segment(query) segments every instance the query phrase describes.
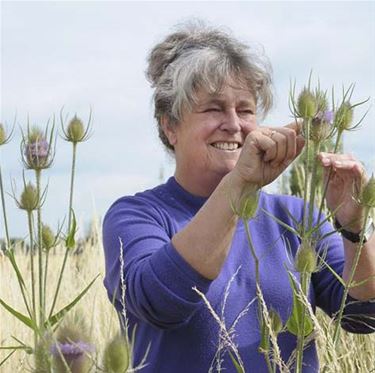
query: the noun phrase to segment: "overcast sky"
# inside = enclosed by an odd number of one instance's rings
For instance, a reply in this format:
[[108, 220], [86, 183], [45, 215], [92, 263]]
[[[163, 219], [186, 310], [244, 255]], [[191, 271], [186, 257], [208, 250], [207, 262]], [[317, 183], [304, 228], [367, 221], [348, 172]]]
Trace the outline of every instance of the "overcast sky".
[[[10, 191], [10, 180], [15, 180], [19, 193], [21, 189], [22, 164], [19, 151], [20, 127], [26, 128], [28, 115], [31, 123], [42, 126], [64, 106], [65, 113], [76, 114], [86, 121], [91, 107], [93, 112], [93, 135], [89, 141], [78, 146], [75, 210], [82, 225], [87, 223], [96, 213], [101, 218], [114, 199], [159, 184], [163, 169], [164, 179], [173, 174], [173, 160], [167, 156], [157, 137], [151, 102], [152, 91], [144, 76], [147, 54], [176, 24], [197, 17], [213, 25], [228, 27], [242, 41], [264, 49], [274, 68], [275, 106], [263, 124], [278, 125], [289, 122], [288, 95], [290, 79], [296, 79], [299, 89], [306, 81], [312, 68], [315, 80], [319, 75], [322, 88], [330, 89], [334, 85], [339, 93], [343, 86], [356, 82], [353, 102], [371, 97], [370, 103], [374, 107], [375, 87], [375, 2], [136, 2], [62, 2], [24, 2], [2, 1], [1, 6], [1, 102], [0, 121], [10, 126], [17, 112], [17, 124], [13, 141], [0, 149], [0, 158], [6, 190]], [[71, 152], [71, 146], [59, 138], [53, 168], [44, 174], [44, 184], [49, 182], [49, 195], [45, 204], [44, 218], [54, 227], [64, 218], [67, 209]], [[371, 109], [361, 130], [345, 138], [346, 150], [352, 152], [365, 162], [366, 168], [371, 172], [375, 167], [375, 108]], [[10, 217], [10, 229], [13, 236], [26, 234], [26, 217], [16, 209], [13, 201], [8, 196], [6, 201]], [[0, 238], [3, 234], [3, 219], [0, 215]], [[28, 170], [26, 177], [32, 179], [34, 175]], [[364, 109], [357, 112], [358, 118]]]

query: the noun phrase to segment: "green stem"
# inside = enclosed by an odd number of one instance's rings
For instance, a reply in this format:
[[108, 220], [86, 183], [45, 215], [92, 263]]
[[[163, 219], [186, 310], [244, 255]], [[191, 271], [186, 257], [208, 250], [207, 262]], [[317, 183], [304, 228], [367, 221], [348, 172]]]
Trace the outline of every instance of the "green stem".
[[[318, 162], [316, 158], [315, 158], [313, 162], [313, 166], [311, 176], [310, 190], [309, 209], [308, 227], [308, 231], [310, 231], [312, 227], [313, 223], [313, 215], [315, 204], [315, 197], [316, 193], [317, 181]], [[313, 143], [313, 153], [315, 157], [319, 152], [320, 148], [320, 144], [319, 142], [317, 143]]]
[[68, 219], [68, 228], [70, 232], [72, 213], [73, 201], [74, 181], [75, 176], [76, 158], [76, 154], [77, 144], [75, 143], [73, 143], [73, 151], [72, 164], [71, 173], [70, 192], [69, 204]]
[[44, 323], [44, 318], [45, 314], [44, 307], [45, 301], [44, 303], [43, 284], [43, 267], [42, 254], [43, 256], [42, 247], [42, 232], [41, 209], [41, 169], [35, 170], [36, 178], [37, 196], [38, 200], [37, 217], [37, 226], [38, 260], [38, 274], [39, 296], [39, 325], [42, 330]]
[[335, 328], [333, 338], [333, 345], [336, 346], [339, 336], [340, 332], [340, 328], [347, 297], [352, 284], [356, 269], [358, 265], [360, 257], [364, 244], [364, 239], [365, 229], [369, 216], [370, 209], [366, 207], [365, 212], [365, 218], [362, 230], [360, 235], [360, 239], [359, 246], [356, 252], [350, 273], [346, 285], [344, 289], [343, 295]]
[[[328, 187], [332, 174], [332, 167], [330, 167], [329, 171], [324, 187], [320, 205], [319, 210], [318, 219], [318, 223], [319, 225], [320, 221], [323, 210], [324, 205], [325, 197], [327, 193]], [[337, 137], [333, 153], [337, 153], [337, 152], [339, 148], [343, 132], [344, 131], [339, 131]]]
[[10, 248], [10, 240], [8, 226], [7, 219], [5, 202], [3, 184], [2, 178], [1, 165], [0, 167], [0, 190], [2, 205], [3, 214], [5, 230], [6, 242], [6, 249], [9, 250]]
[[[301, 373], [303, 368], [303, 353], [305, 337], [305, 322], [306, 308], [301, 300], [301, 305], [303, 309], [301, 316], [301, 321], [298, 330], [297, 342], [296, 365], [296, 373]], [[301, 272], [301, 290], [305, 297], [308, 298], [308, 291], [309, 287], [310, 277], [309, 273], [305, 272]]]
[[[76, 160], [76, 148], [77, 144], [73, 142], [73, 149], [72, 166], [71, 170], [70, 193], [69, 201], [68, 222], [68, 232], [70, 232], [71, 224], [72, 212], [73, 200], [74, 180]], [[66, 264], [69, 251], [69, 248], [66, 248], [62, 265], [59, 275], [59, 277], [51, 308], [49, 313], [49, 317], [51, 317], [52, 316], [57, 299], [61, 285], [62, 279]]]
[[[47, 249], [45, 258], [44, 275], [44, 282], [43, 284], [44, 294], [46, 297], [47, 291], [47, 275], [48, 271], [49, 257], [49, 249], [48, 251]], [[44, 305], [45, 307], [45, 304]]]
[[306, 230], [307, 204], [309, 179], [310, 171], [309, 173], [310, 165], [309, 153], [310, 141], [310, 129], [312, 120], [310, 118], [308, 119], [307, 120], [307, 126], [305, 138], [306, 140], [305, 150], [306, 154], [305, 156], [304, 171], [305, 176], [304, 181], [304, 193], [303, 197], [304, 203], [303, 208], [302, 227], [304, 233]]
[[[30, 255], [31, 275], [31, 279], [32, 301], [32, 315], [37, 325], [36, 310], [36, 306], [35, 285], [34, 260], [34, 247], [33, 230], [32, 217], [32, 213], [33, 212], [29, 211], [27, 212], [28, 218], [28, 224], [30, 240]], [[38, 335], [36, 331], [34, 329], [34, 347], [35, 349], [38, 343]]]
[[[258, 299], [258, 313], [260, 318], [263, 319], [263, 312], [261, 304], [261, 297], [262, 299], [260, 284], [259, 261], [258, 257], [257, 257], [248, 224], [247, 220], [243, 220], [243, 225], [244, 223], [247, 238], [251, 254], [253, 258], [255, 266], [256, 291], [256, 292]], [[264, 351], [264, 355], [266, 362], [268, 370], [271, 373], [275, 372], [271, 363], [269, 353]]]

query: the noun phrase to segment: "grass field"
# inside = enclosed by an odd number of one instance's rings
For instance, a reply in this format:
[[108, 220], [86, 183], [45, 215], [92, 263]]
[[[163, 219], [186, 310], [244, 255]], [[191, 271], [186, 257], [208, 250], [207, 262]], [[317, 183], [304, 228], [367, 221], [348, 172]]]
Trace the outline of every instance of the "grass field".
[[[82, 254], [69, 256], [61, 293], [59, 300], [58, 309], [66, 304], [97, 275], [100, 275], [92, 287], [79, 304], [78, 309], [83, 314], [91, 336], [96, 346], [96, 359], [99, 363], [106, 343], [119, 329], [118, 319], [108, 299], [102, 282], [104, 273], [104, 260], [102, 247], [99, 238], [96, 244], [87, 244]], [[319, 312], [318, 316], [323, 332], [318, 334], [319, 353], [322, 367], [326, 366], [325, 372], [361, 372], [366, 373], [375, 372], [375, 335], [354, 335], [343, 332], [337, 351], [338, 359], [333, 363], [326, 347], [326, 336], [330, 331], [330, 320]], [[1, 345], [14, 345], [15, 341], [11, 338], [14, 336], [26, 343], [32, 344], [32, 332], [2, 308], [0, 308], [0, 318], [1, 322], [0, 335]], [[0, 257], [0, 270], [1, 276], [0, 297], [19, 310], [25, 312], [22, 307], [22, 300], [13, 271], [6, 257]], [[0, 369], [0, 373], [28, 372], [32, 370], [32, 356], [20, 351], [14, 354]], [[62, 262], [62, 253], [58, 252], [50, 256], [50, 274], [48, 281], [50, 285], [57, 283], [57, 274]], [[30, 273], [29, 262], [29, 257], [20, 253], [16, 257], [22, 273]], [[0, 351], [0, 362], [6, 355], [5, 351]], [[49, 286], [51, 290], [55, 286]]]

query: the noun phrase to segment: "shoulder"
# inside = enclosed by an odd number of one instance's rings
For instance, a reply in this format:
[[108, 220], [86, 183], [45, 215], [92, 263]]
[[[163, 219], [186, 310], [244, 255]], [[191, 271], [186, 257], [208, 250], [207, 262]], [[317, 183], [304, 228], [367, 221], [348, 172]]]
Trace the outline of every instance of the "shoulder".
[[158, 187], [139, 192], [133, 195], [124, 196], [116, 200], [110, 207], [106, 213], [103, 222], [104, 227], [110, 222], [116, 221], [121, 224], [130, 219], [133, 220], [137, 218], [148, 217], [146, 218], [160, 221], [166, 213], [165, 205], [162, 198], [163, 190], [163, 185], [156, 186]]

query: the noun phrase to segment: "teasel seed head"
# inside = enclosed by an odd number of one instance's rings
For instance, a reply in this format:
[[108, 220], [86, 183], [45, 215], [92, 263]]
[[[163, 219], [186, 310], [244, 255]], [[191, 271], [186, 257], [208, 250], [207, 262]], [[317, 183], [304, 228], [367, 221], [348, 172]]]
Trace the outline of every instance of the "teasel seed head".
[[[39, 170], [44, 169], [50, 167], [52, 160], [52, 152], [51, 145], [46, 139], [45, 134], [37, 127], [33, 127], [30, 131], [29, 129], [26, 137], [24, 134], [21, 146], [23, 150], [23, 160], [26, 168], [30, 169]], [[50, 141], [52, 141], [52, 131], [51, 136]]]
[[71, 121], [69, 122], [66, 133], [67, 134], [66, 139], [71, 142], [75, 143], [83, 141], [85, 136], [85, 129], [82, 121], [75, 115]]
[[47, 225], [42, 224], [42, 244], [44, 249], [48, 251], [49, 250], [55, 245], [56, 240], [53, 232], [51, 228]]
[[334, 125], [337, 129], [337, 130], [341, 132], [345, 130], [350, 130], [353, 120], [353, 108], [350, 103], [347, 101], [341, 104], [337, 110], [335, 116]]
[[318, 90], [316, 90], [315, 95], [315, 97], [317, 109], [318, 112], [323, 112], [323, 113], [328, 111], [328, 105], [327, 96], [325, 92]]
[[361, 191], [359, 200], [361, 205], [368, 208], [375, 208], [375, 179], [374, 174], [373, 174], [366, 184], [363, 186]]
[[232, 208], [235, 214], [245, 221], [252, 219], [255, 215], [258, 207], [259, 199], [259, 191], [252, 188], [249, 190], [245, 191], [239, 200], [238, 205], [234, 206], [232, 202]]
[[7, 138], [6, 135], [4, 127], [2, 123], [0, 123], [0, 146], [4, 144], [5, 144]]
[[310, 130], [310, 139], [314, 142], [318, 143], [327, 140], [333, 133], [333, 129], [332, 124], [334, 115], [332, 111], [326, 111], [322, 112], [318, 112], [316, 116], [312, 119]]
[[109, 373], [119, 373], [126, 372], [129, 366], [129, 349], [125, 339], [121, 334], [116, 335], [108, 344], [105, 349], [104, 354], [103, 362], [105, 371]]
[[89, 355], [95, 351], [95, 347], [90, 343], [90, 339], [87, 331], [87, 327], [82, 316], [77, 313], [67, 317], [59, 328], [57, 334], [55, 341], [51, 346], [50, 349], [53, 359], [53, 364], [56, 372], [61, 373], [66, 372], [66, 364], [72, 373], [79, 373], [88, 372], [92, 363]]
[[32, 212], [32, 211], [37, 209], [39, 205], [39, 200], [37, 190], [31, 182], [30, 182], [26, 185], [25, 185], [24, 189], [21, 195], [20, 200], [18, 203], [19, 208], [20, 208], [27, 211], [28, 212]]
[[295, 267], [298, 272], [312, 273], [316, 271], [318, 267], [317, 259], [317, 255], [315, 250], [310, 243], [306, 242], [302, 242], [300, 246], [297, 251], [295, 259]]
[[302, 92], [300, 94], [297, 101], [297, 107], [299, 116], [305, 119], [309, 119], [313, 118], [316, 114], [318, 110], [316, 99], [315, 95], [312, 92], [306, 88], [304, 88]]
[[271, 327], [274, 333], [277, 335], [280, 333], [283, 327], [282, 319], [281, 318], [278, 312], [271, 308], [269, 312], [270, 321], [271, 323]]

